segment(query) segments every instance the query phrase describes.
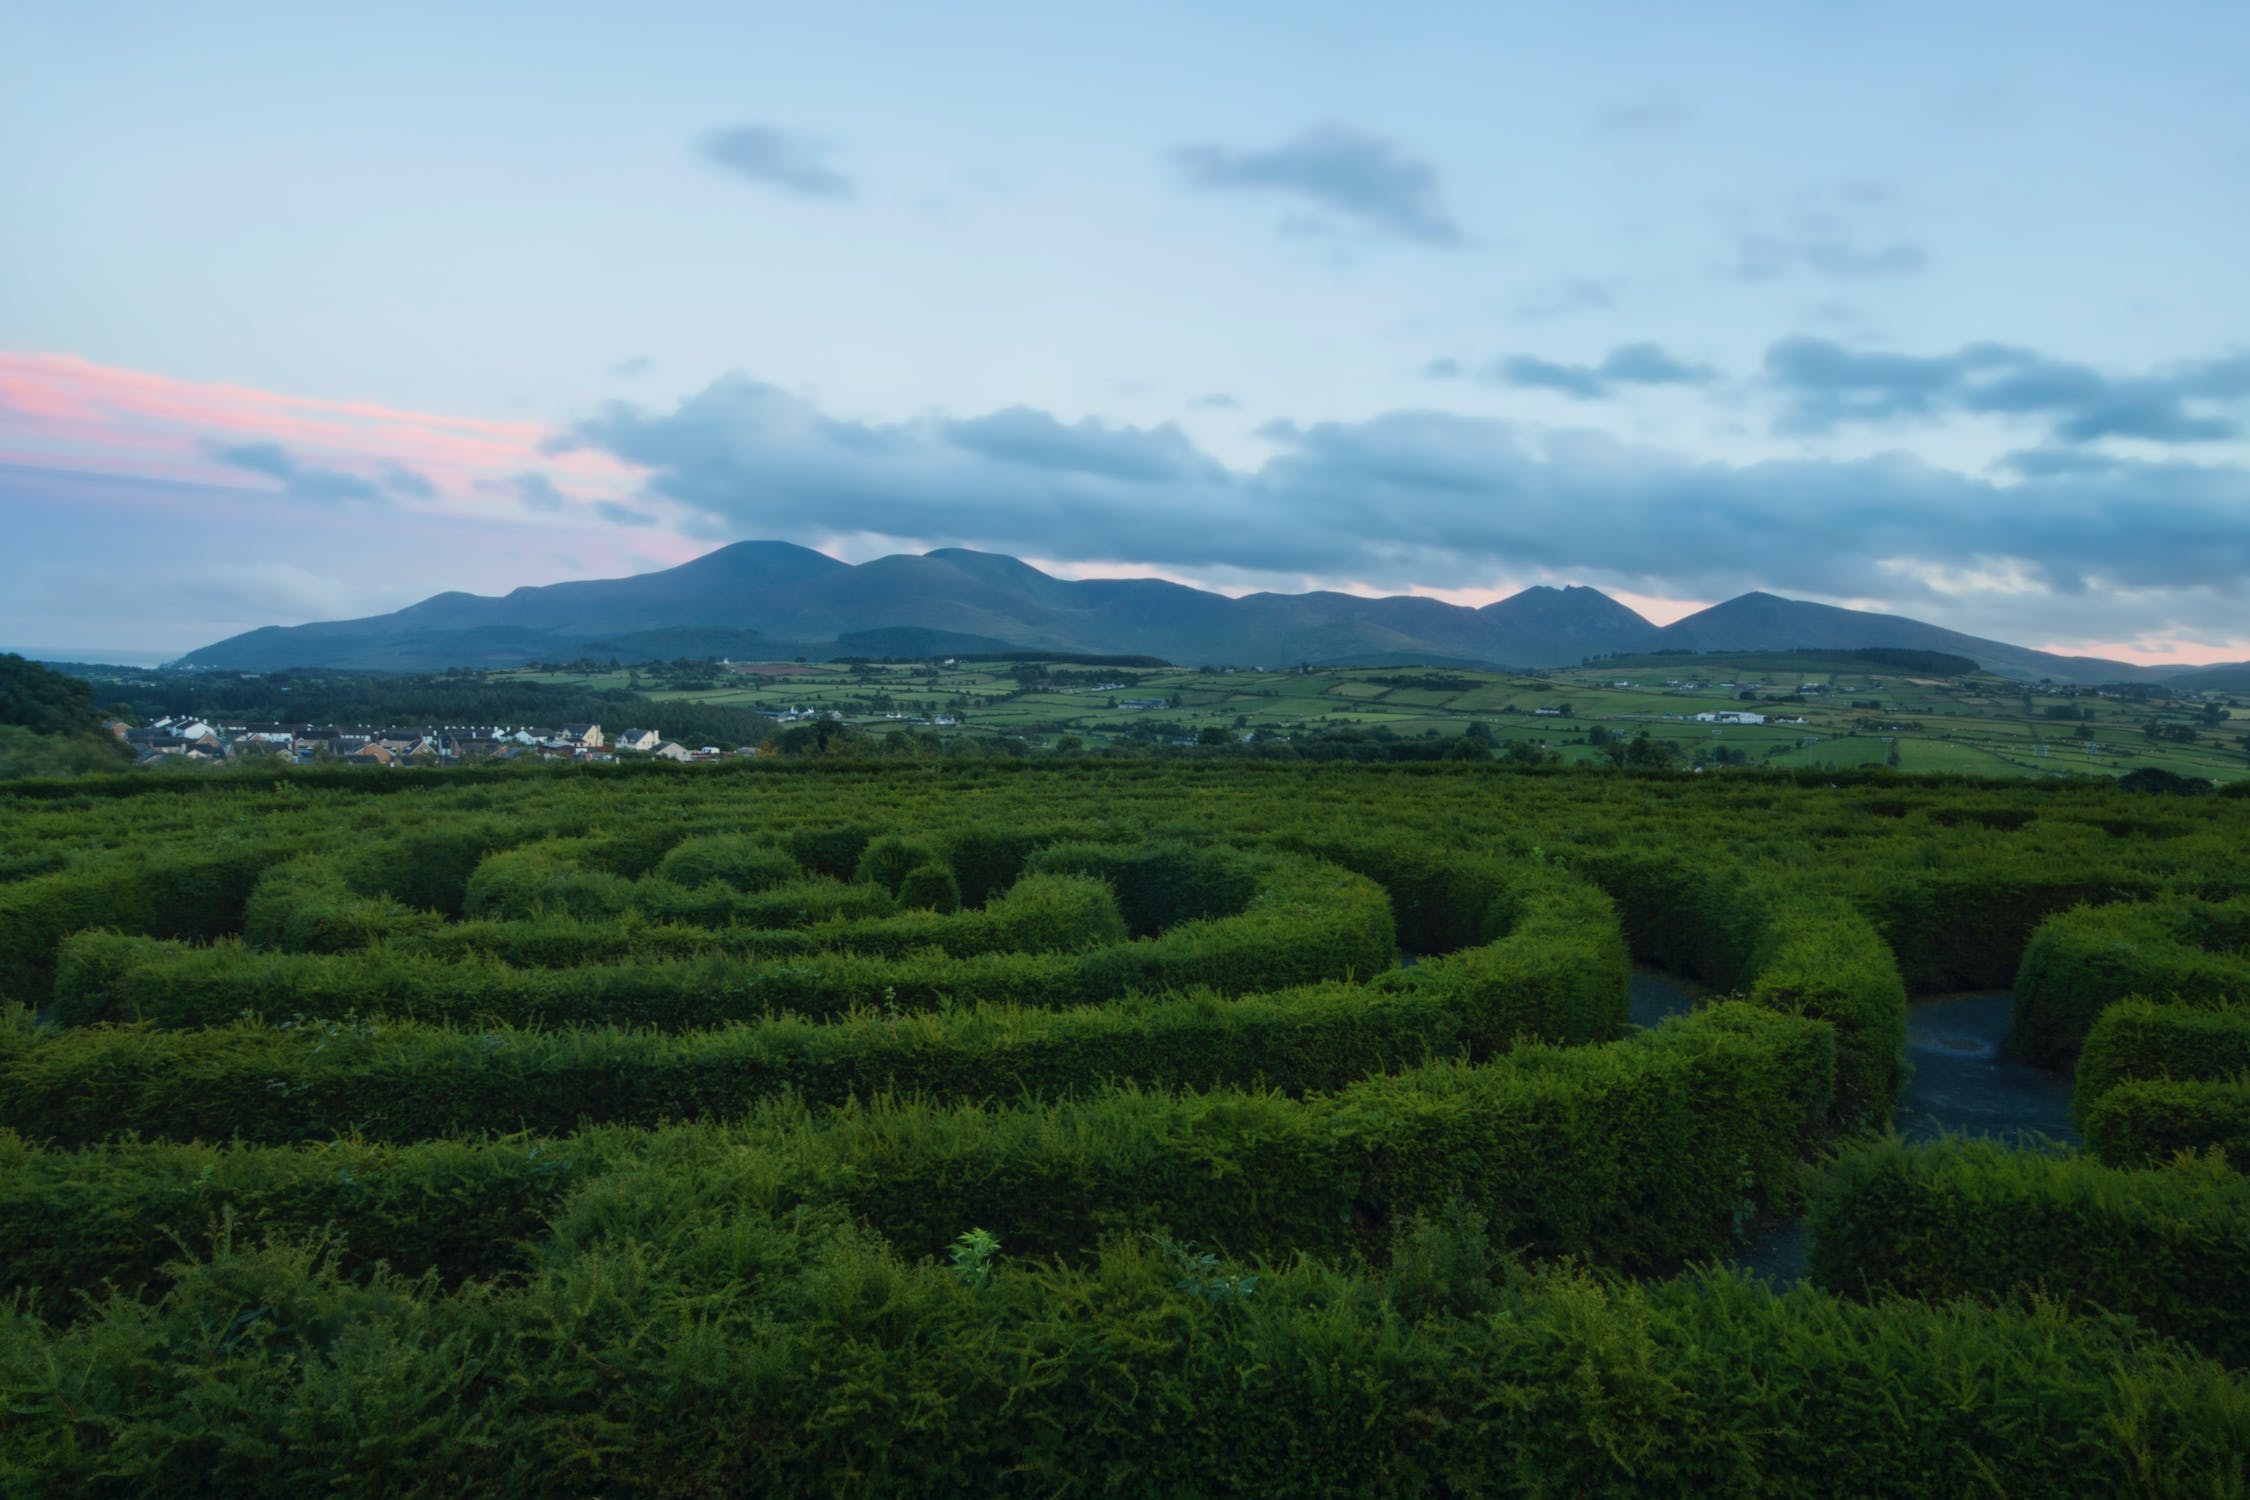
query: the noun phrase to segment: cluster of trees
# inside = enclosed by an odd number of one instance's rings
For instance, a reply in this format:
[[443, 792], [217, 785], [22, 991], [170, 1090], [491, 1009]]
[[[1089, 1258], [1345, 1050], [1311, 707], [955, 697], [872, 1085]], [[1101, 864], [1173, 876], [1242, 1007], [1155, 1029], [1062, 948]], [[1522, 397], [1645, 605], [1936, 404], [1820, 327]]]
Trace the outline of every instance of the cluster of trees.
[[101, 729], [92, 685], [11, 653], [0, 655], [0, 779], [116, 770], [129, 761], [129, 752]]

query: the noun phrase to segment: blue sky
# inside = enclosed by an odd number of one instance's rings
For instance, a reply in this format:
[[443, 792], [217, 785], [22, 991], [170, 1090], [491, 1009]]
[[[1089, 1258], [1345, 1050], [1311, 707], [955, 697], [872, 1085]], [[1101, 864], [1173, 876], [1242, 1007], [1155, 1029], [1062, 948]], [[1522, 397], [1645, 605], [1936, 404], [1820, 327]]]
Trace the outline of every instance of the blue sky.
[[1070, 575], [1148, 571], [1226, 589], [1331, 587], [1485, 600], [1535, 582], [1592, 582], [1662, 617], [1751, 588], [1898, 611], [2010, 640], [2157, 660], [2250, 658], [2241, 589], [2250, 559], [2250, 9], [2239, 5], [1264, 6], [380, 7], [85, 5], [0, 14], [0, 596], [0, 645], [178, 651], [248, 626], [389, 609], [448, 587], [487, 590], [665, 565], [736, 537], [782, 537], [857, 558], [955, 543], [1013, 552]]

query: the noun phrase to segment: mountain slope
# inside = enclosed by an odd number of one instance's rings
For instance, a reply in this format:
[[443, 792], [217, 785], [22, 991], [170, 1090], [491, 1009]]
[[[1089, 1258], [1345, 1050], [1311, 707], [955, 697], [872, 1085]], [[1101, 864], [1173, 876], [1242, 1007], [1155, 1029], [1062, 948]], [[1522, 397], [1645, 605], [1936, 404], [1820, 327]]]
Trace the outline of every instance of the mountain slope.
[[952, 548], [849, 565], [806, 548], [778, 542], [741, 542], [670, 569], [626, 578], [525, 587], [496, 598], [449, 591], [385, 616], [254, 630], [188, 653], [183, 665], [252, 670], [315, 666], [427, 671], [455, 665], [499, 666], [585, 655], [630, 659], [703, 653], [808, 655], [870, 654], [870, 641], [979, 641], [1026, 649], [1150, 655], [1183, 662], [1269, 666], [1438, 660], [1519, 668], [1573, 665], [1589, 656], [1660, 649], [1739, 650], [1896, 646], [1969, 655], [1990, 671], [2081, 681], [2131, 680], [2155, 675], [2124, 664], [2056, 656], [1906, 620], [1752, 592], [1659, 628], [1596, 588], [1538, 586], [1478, 609], [1420, 596], [1365, 597], [1328, 592], [1226, 596], [1156, 579], [1062, 580], [1009, 556]]
[[2004, 675], [2089, 682], [2152, 679], [2157, 675], [2148, 669], [2102, 659], [2064, 656], [1973, 636], [1902, 617], [1783, 598], [1766, 592], [1751, 592], [1682, 618], [1658, 632], [1663, 648], [1720, 651], [1893, 647], [1941, 652], [1973, 658], [1986, 670]]

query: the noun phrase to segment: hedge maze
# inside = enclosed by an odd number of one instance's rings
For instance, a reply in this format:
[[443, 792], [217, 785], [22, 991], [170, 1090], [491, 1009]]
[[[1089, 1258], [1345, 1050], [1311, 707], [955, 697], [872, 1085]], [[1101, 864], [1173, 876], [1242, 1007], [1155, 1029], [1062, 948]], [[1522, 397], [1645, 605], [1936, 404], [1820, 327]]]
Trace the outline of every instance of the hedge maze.
[[[2250, 1187], [2250, 799], [2181, 805], [2100, 786], [1521, 773], [1485, 768], [1106, 763], [591, 772], [18, 786], [0, 795], [0, 1350], [0, 1489], [25, 1493], [736, 1493], [979, 1488], [1030, 1492], [1866, 1493], [1946, 1487], [2029, 1494], [2239, 1492], [2250, 1447]], [[2018, 1051], [2075, 1074], [2084, 1156], [1887, 1136], [1907, 1065], [1909, 995], [2014, 984]], [[1811, 1224], [1811, 1283], [1780, 1291], [1726, 1264], [1752, 1234], [1802, 1214]], [[1696, 980], [1709, 999], [1649, 1030], [1626, 1019], [1635, 962]]]

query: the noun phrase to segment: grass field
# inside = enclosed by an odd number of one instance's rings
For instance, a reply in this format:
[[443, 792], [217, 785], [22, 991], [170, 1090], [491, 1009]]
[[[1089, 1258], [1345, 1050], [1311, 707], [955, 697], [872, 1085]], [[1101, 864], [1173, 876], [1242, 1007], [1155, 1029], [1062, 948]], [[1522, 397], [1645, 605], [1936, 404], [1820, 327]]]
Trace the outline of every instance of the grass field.
[[[1600, 757], [1588, 736], [1593, 728], [1668, 742], [1684, 763], [1715, 762], [1721, 749], [1754, 763], [1801, 767], [1883, 765], [1896, 747], [1900, 768], [2002, 776], [2119, 775], [2145, 767], [2226, 783], [2250, 775], [2250, 711], [2223, 699], [2175, 700], [2034, 687], [1986, 675], [1946, 678], [1876, 670], [1825, 658], [1741, 654], [1599, 664], [1533, 675], [1412, 667], [1237, 671], [976, 662], [835, 664], [827, 672], [772, 676], [700, 666], [691, 680], [661, 668], [523, 675], [566, 686], [635, 688], [656, 702], [697, 701], [758, 709], [786, 719], [828, 715], [873, 734], [913, 731], [1051, 746], [1067, 735], [1088, 746], [1189, 742], [1203, 732], [1290, 742], [1343, 732], [1403, 739], [1446, 738], [1479, 724], [1497, 747], [1525, 739], [1574, 762]], [[1716, 725], [1694, 716], [1727, 711], [1763, 713], [1764, 725]], [[2191, 740], [2151, 739], [2152, 726]]]

